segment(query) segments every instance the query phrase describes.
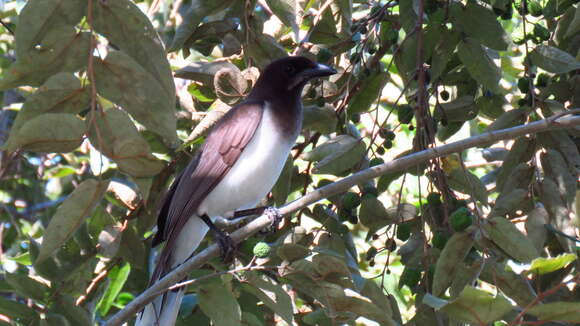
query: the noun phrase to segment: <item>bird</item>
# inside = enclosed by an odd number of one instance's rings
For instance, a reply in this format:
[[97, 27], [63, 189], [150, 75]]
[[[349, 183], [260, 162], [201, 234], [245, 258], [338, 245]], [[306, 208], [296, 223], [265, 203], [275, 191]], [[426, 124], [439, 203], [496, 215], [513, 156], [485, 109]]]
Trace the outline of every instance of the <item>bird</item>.
[[[150, 280], [152, 284], [189, 258], [194, 252], [210, 229], [216, 234], [224, 255], [229, 238], [212, 223], [219, 217], [230, 218], [238, 211], [252, 209], [269, 193], [279, 176], [302, 127], [302, 109], [301, 96], [304, 86], [312, 79], [333, 75], [337, 70], [327, 65], [317, 63], [303, 56], [288, 56], [274, 61], [266, 66], [246, 98], [229, 110], [210, 131], [200, 149], [188, 165], [174, 180], [162, 202], [157, 224], [158, 230], [153, 242], [153, 246], [166, 241]], [[166, 292], [153, 300], [137, 315], [136, 326], [174, 326], [184, 292], [184, 287]]]

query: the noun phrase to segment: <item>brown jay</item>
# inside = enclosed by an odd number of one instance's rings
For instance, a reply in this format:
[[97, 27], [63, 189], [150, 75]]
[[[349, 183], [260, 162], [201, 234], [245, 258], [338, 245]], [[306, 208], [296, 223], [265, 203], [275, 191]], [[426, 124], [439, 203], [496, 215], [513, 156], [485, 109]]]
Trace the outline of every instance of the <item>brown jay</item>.
[[[312, 78], [332, 75], [336, 72], [333, 68], [314, 62], [304, 57], [286, 57], [272, 62], [264, 70], [250, 93], [242, 102], [230, 109], [211, 131], [196, 157], [174, 181], [165, 198], [158, 219], [158, 231], [153, 245], [166, 241], [150, 283], [161, 278], [192, 255], [210, 228], [219, 233], [212, 223], [217, 217], [231, 217], [235, 211], [253, 208], [266, 196], [277, 180], [300, 131], [302, 123], [302, 113], [301, 94], [304, 86]], [[153, 300], [137, 317], [136, 326], [170, 326], [175, 324], [183, 293], [183, 289], [167, 292]]]

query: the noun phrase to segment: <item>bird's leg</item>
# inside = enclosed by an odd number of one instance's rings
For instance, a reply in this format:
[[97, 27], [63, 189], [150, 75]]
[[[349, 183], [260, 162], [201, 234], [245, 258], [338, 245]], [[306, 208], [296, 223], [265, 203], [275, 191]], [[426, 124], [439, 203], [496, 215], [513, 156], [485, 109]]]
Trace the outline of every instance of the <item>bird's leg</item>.
[[199, 217], [205, 222], [205, 223], [213, 233], [219, 244], [221, 251], [221, 258], [225, 261], [229, 261], [233, 256], [235, 249], [234, 243], [230, 237], [224, 232], [217, 227], [215, 225], [211, 220], [208, 215], [203, 215]]
[[236, 219], [252, 215], [264, 214], [268, 216], [272, 222], [272, 224], [264, 230], [259, 233], [268, 233], [273, 231], [277, 229], [279, 224], [282, 220], [282, 216], [277, 208], [273, 207], [263, 206], [248, 209], [235, 211], [232, 219]]

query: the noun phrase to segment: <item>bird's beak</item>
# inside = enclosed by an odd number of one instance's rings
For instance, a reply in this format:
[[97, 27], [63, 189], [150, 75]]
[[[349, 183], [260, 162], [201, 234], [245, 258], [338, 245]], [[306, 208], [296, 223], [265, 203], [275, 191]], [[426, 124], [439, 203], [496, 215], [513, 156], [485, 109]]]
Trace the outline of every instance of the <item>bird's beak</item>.
[[321, 64], [317, 64], [316, 67], [305, 70], [296, 75], [293, 81], [289, 86], [289, 89], [291, 89], [303, 83], [304, 83], [313, 78], [329, 76], [337, 73], [337, 71], [332, 67]]
[[337, 71], [333, 68], [332, 67], [321, 64], [317, 64], [317, 66], [313, 68], [307, 69], [303, 71], [298, 75], [300, 75], [305, 79], [312, 79], [310, 78], [329, 76], [337, 73]]

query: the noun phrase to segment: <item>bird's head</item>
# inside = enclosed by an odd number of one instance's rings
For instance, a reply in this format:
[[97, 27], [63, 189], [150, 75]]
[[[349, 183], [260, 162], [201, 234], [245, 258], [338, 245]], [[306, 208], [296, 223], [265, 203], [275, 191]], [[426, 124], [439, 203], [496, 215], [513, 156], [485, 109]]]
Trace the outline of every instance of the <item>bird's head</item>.
[[300, 94], [305, 84], [312, 79], [318, 77], [330, 76], [337, 72], [334, 68], [321, 64], [316, 63], [306, 57], [297, 56], [293, 57], [287, 57], [273, 61], [262, 72], [256, 84], [255, 88], [271, 91], [280, 94]]

